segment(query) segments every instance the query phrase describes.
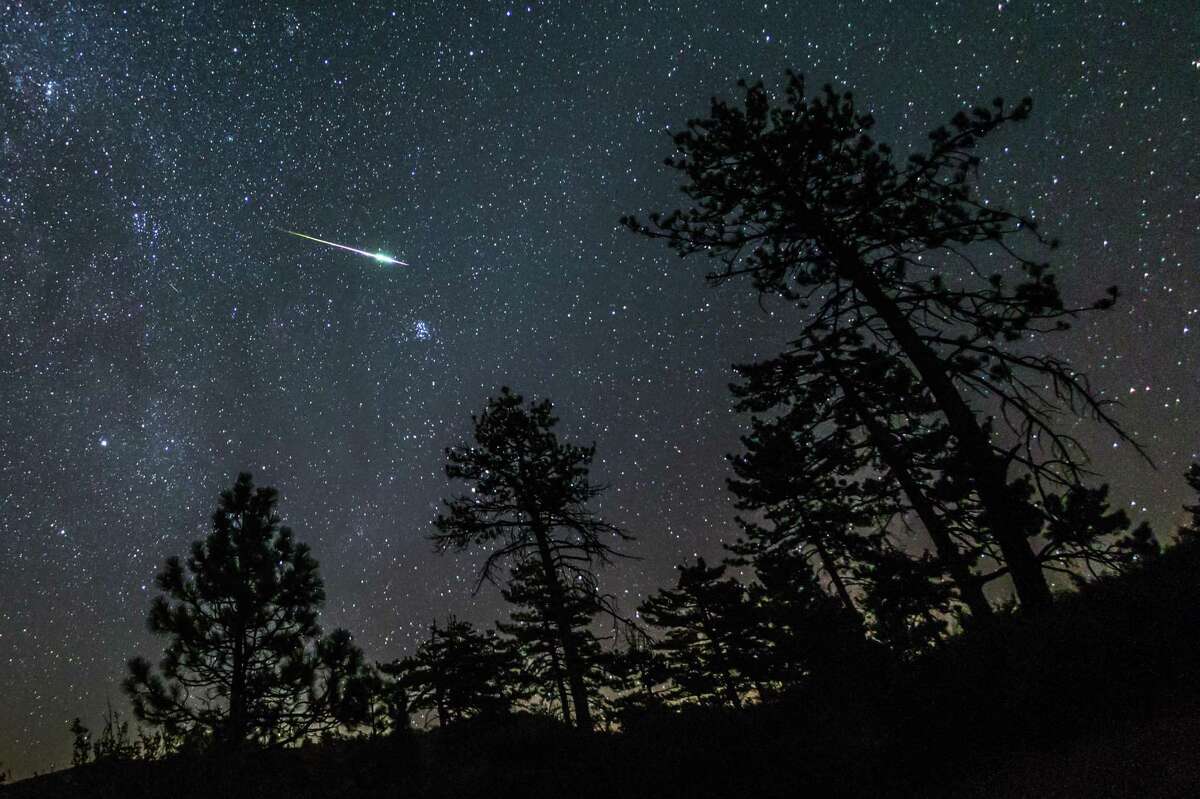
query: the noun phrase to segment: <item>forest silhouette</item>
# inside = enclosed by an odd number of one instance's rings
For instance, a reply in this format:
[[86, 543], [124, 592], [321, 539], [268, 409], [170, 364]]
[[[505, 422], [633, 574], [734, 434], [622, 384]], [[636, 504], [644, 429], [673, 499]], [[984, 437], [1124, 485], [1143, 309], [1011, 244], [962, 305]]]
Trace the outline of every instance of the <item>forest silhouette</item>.
[[[728, 487], [741, 532], [722, 561], [679, 563], [676, 582], [648, 595], [634, 613], [622, 610], [603, 589], [607, 572], [620, 569], [635, 537], [597, 514], [590, 468], [602, 442], [584, 446], [559, 439], [554, 404], [500, 388], [473, 418], [472, 436], [445, 449], [445, 474], [455, 487], [427, 535], [435, 548], [478, 558], [476, 590], [495, 583], [511, 610], [487, 630], [449, 615], [404, 659], [374, 663], [345, 630], [322, 631], [318, 617], [325, 595], [316, 559], [283, 523], [275, 492], [242, 473], [219, 499], [208, 535], [160, 571], [148, 624], [165, 645], [157, 662], [134, 655], [123, 685], [133, 718], [110, 708], [95, 736], [81, 718], [72, 724], [75, 768], [6, 786], [12, 796], [649, 796], [865, 796], [1184, 795], [1200, 771], [1178, 741], [1199, 726], [1200, 499], [1183, 527], [1161, 537], [1112, 506], [1073, 430], [1084, 420], [1135, 446], [1113, 407], [1052, 345], [1080, 315], [1106, 312], [1119, 298], [1115, 287], [1079, 305], [1063, 298], [1047, 255], [1055, 250], [1032, 219], [979, 197], [979, 146], [1027, 118], [1033, 104], [998, 100], [954, 117], [904, 160], [874, 138], [874, 122], [845, 91], [810, 91], [791, 73], [782, 92], [742, 82], [739, 102], [718, 101], [674, 137], [666, 165], [683, 179], [684, 208], [621, 221], [634, 234], [665, 242], [678, 256], [707, 258], [710, 283], [794, 305], [787, 347], [760, 362], [737, 365], [731, 403], [746, 419], [740, 451], [730, 454]], [[1200, 494], [1200, 464], [1183, 477]]]

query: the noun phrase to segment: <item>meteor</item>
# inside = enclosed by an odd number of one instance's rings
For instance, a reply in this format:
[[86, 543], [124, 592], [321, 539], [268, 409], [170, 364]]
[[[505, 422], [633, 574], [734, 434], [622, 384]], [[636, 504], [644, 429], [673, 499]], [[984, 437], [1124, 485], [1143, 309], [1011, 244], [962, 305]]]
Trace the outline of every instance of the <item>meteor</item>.
[[351, 252], [371, 258], [381, 264], [408, 266], [408, 263], [391, 257], [383, 253], [373, 253], [338, 243], [321, 239], [302, 233], [282, 228], [276, 228], [276, 229], [294, 236], [302, 238]]

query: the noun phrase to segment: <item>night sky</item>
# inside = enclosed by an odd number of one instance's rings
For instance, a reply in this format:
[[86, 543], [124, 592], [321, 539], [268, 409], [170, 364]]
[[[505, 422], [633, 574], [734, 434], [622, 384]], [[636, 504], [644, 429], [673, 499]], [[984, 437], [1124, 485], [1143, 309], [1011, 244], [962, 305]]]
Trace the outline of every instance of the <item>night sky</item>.
[[[502, 612], [495, 588], [470, 596], [476, 558], [434, 555], [426, 536], [446, 484], [441, 449], [467, 435], [470, 417], [501, 384], [557, 402], [565, 436], [598, 445], [597, 479], [612, 486], [597, 509], [638, 536], [633, 555], [601, 578], [627, 608], [672, 577], [672, 565], [734, 534], [723, 461], [744, 422], [729, 410], [730, 364], [775, 353], [797, 313], [778, 303], [760, 309], [746, 283], [706, 288], [703, 261], [686, 261], [617, 227], [621, 214], [678, 205], [677, 180], [660, 163], [672, 148], [664, 131], [706, 111], [710, 95], [732, 96], [739, 76], [780, 84], [785, 68], [852, 87], [879, 121], [877, 138], [905, 149], [960, 108], [997, 96], [1035, 98], [1033, 119], [1006, 131], [983, 152], [986, 195], [1036, 217], [1064, 244], [1056, 257], [1067, 298], [1089, 302], [1115, 282], [1123, 301], [1053, 342], [1107, 394], [1126, 403], [1120, 417], [1150, 450], [1157, 472], [1091, 424], [1078, 427], [1119, 500], [1168, 534], [1187, 495], [1180, 475], [1200, 443], [1200, 278], [1197, 248], [1200, 214], [1200, 22], [1194, 2], [973, 2], [463, 3], [346, 4], [337, 13], [284, 4], [9, 2], [0, 1], [0, 759], [18, 775], [69, 764], [68, 721], [78, 714], [95, 727], [132, 654], [160, 655], [144, 624], [160, 563], [204, 534], [218, 494], [242, 469], [281, 491], [281, 514], [319, 558], [329, 597], [322, 624], [348, 627], [373, 660], [405, 655], [432, 619], [450, 612], [486, 623]], [[279, 225], [411, 263], [394, 267], [283, 234]]]

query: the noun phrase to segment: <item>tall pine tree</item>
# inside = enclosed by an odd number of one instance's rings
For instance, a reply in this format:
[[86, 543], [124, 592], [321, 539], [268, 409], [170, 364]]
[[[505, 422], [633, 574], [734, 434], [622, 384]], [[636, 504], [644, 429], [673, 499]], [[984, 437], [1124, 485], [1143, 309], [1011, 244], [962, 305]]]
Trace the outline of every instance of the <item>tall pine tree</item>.
[[[1041, 532], [1041, 518], [1021, 480], [1069, 488], [1080, 484], [1087, 455], [1071, 434], [1071, 415], [1092, 415], [1123, 439], [1129, 440], [1082, 375], [1054, 353], [1037, 354], [1024, 344], [1044, 334], [1065, 330], [1076, 312], [1110, 307], [1112, 295], [1082, 309], [1065, 306], [1049, 265], [1018, 252], [1018, 235], [1041, 241], [1033, 221], [980, 198], [974, 186], [978, 144], [1004, 126], [1029, 115], [1029, 101], [1010, 107], [1001, 102], [955, 115], [949, 126], [931, 132], [928, 147], [897, 163], [890, 148], [871, 139], [874, 119], [858, 110], [851, 95], [830, 89], [809, 98], [802, 79], [792, 74], [778, 104], [761, 84], [746, 86], [741, 106], [714, 100], [708, 118], [691, 120], [674, 138], [676, 153], [667, 164], [684, 175], [691, 208], [651, 216], [648, 225], [629, 217], [623, 221], [636, 232], [665, 239], [682, 256], [702, 253], [722, 263], [709, 277], [716, 282], [749, 275], [757, 292], [793, 301], [807, 313], [792, 346], [811, 353], [814, 337], [852, 334], [913, 377], [913, 385], [937, 410], [967, 487], [979, 503], [980, 527], [996, 550], [1022, 604], [1033, 610], [1051, 602], [1049, 585], [1031, 538]], [[989, 399], [983, 412], [968, 400], [978, 395]], [[1011, 269], [986, 269], [1003, 255]], [[845, 363], [853, 353], [839, 350], [836, 357]], [[1003, 427], [994, 431], [990, 411]]]
[[630, 538], [622, 530], [596, 516], [587, 505], [603, 490], [591, 484], [588, 474], [596, 449], [560, 442], [554, 430], [557, 420], [548, 399], [526, 405], [522, 397], [504, 387], [479, 416], [474, 416], [474, 443], [447, 448], [446, 476], [468, 483], [470, 492], [445, 501], [446, 510], [435, 519], [437, 531], [432, 537], [439, 550], [487, 549], [478, 584], [493, 578], [501, 563], [532, 560], [539, 564], [547, 611], [554, 624], [576, 725], [589, 731], [593, 726], [587, 686], [585, 658], [579, 649], [578, 630], [570, 608], [578, 596], [598, 598], [594, 569], [617, 553], [612, 543]]

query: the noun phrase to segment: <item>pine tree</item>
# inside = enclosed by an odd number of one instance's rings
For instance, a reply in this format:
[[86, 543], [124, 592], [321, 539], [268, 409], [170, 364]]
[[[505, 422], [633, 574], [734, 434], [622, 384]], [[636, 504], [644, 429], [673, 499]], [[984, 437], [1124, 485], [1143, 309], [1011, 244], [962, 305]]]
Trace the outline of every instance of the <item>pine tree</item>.
[[941, 568], [930, 556], [914, 557], [897, 549], [887, 549], [882, 552], [882, 556], [863, 566], [859, 573], [864, 583], [863, 602], [873, 638], [884, 645], [895, 655], [902, 659], [914, 659], [935, 647], [948, 633], [951, 614], [950, 585], [939, 579]]
[[[552, 610], [541, 564], [534, 560], [525, 560], [513, 566], [508, 586], [501, 592], [512, 608], [509, 622], [497, 622], [497, 629], [511, 641], [520, 664], [516, 676], [526, 692], [553, 705], [555, 699], [565, 724], [572, 725], [571, 705], [566, 676], [564, 655]], [[589, 592], [567, 591], [566, 596], [570, 633], [574, 640], [574, 647], [583, 668], [590, 704], [594, 703], [598, 685], [601, 681], [599, 661], [601, 653], [600, 642], [589, 627], [600, 609]]]
[[693, 566], [681, 565], [675, 589], [661, 589], [646, 599], [639, 610], [642, 620], [666, 633], [656, 649], [663, 656], [677, 696], [701, 702], [716, 702], [739, 708], [747, 692], [753, 687], [755, 668], [752, 662], [757, 652], [748, 597], [745, 587], [734, 579], [725, 577], [726, 564], [709, 567], [702, 557]]
[[642, 631], [628, 627], [625, 644], [603, 653], [601, 660], [605, 677], [609, 721], [624, 728], [638, 719], [667, 707], [671, 691], [671, 671], [665, 658], [656, 651], [653, 641]]
[[753, 434], [743, 438], [747, 453], [730, 459], [736, 478], [728, 482], [738, 509], [753, 511], [758, 518], [755, 522], [739, 517], [742, 535], [729, 549], [751, 562], [782, 550], [816, 564], [848, 612], [859, 612], [846, 581], [853, 564], [869, 556], [869, 551], [878, 545], [870, 537], [855, 534], [874, 518], [868, 505], [855, 502], [856, 491], [846, 476], [854, 471], [852, 451], [831, 441], [817, 442], [809, 430], [788, 431], [784, 426], [752, 420]]
[[[1195, 504], [1186, 505], [1182, 508], [1190, 514], [1188, 523], [1179, 527], [1178, 532], [1180, 537], [1186, 539], [1200, 536], [1200, 501]], [[1198, 495], [1200, 495], [1200, 463], [1192, 462], [1185, 473], [1185, 480], [1190, 488]]]
[[399, 735], [409, 732], [412, 728], [408, 690], [404, 681], [406, 666], [402, 660], [377, 664], [376, 675], [376, 687], [372, 709], [372, 731], [377, 734]]
[[1067, 569], [1063, 564], [1083, 563], [1094, 574], [1098, 569], [1121, 570], [1159, 554], [1160, 547], [1149, 524], [1145, 521], [1130, 531], [1132, 523], [1124, 509], [1109, 510], [1108, 484], [1095, 487], [1073, 486], [1064, 492], [1045, 495], [1042, 504], [1045, 514], [1045, 524], [1042, 535], [1044, 543], [1037, 556], [1049, 568], [1064, 572], [1078, 579], [1076, 572]]
[[337, 629], [315, 642], [315, 669], [320, 678], [312, 693], [314, 710], [319, 708], [326, 717], [320, 726], [327, 732], [337, 728], [348, 731], [366, 724], [373, 729], [382, 687], [379, 672], [366, 662], [363, 652], [353, 641], [351, 634], [343, 629]]
[[72, 766], [82, 766], [92, 761], [93, 750], [90, 730], [83, 724], [81, 718], [75, 717], [69, 728], [72, 735]]
[[[702, 253], [722, 263], [709, 277], [715, 284], [742, 275], [751, 277], [756, 291], [797, 303], [808, 314], [792, 345], [798, 351], [832, 354], [844, 363], [849, 333], [888, 359], [894, 372], [909, 371], [915, 389], [935, 407], [968, 489], [979, 505], [979, 526], [997, 552], [1023, 606], [1037, 610], [1052, 601], [1048, 581], [1030, 539], [1041, 531], [1041, 516], [1019, 483], [1023, 474], [1040, 483], [1070, 488], [1081, 483], [1086, 455], [1062, 417], [1089, 414], [1125, 440], [1130, 440], [1080, 373], [1055, 354], [1037, 355], [1018, 343], [1065, 329], [1077, 312], [1110, 307], [1116, 292], [1085, 309], [1065, 306], [1049, 265], [1017, 252], [1019, 234], [1044, 244], [1032, 220], [981, 199], [973, 186], [979, 142], [1030, 112], [1029, 100], [1010, 108], [1002, 102], [955, 115], [949, 127], [932, 131], [928, 148], [897, 164], [890, 148], [871, 139], [874, 119], [857, 110], [852, 96], [829, 89], [809, 99], [802, 79], [792, 74], [778, 106], [761, 84], [746, 86], [744, 106], [713, 100], [709, 118], [692, 120], [674, 139], [676, 154], [667, 165], [683, 173], [692, 207], [665, 215], [651, 214], [649, 225], [627, 217], [624, 224], [641, 234], [664, 239], [682, 256]], [[1003, 429], [994, 432], [992, 419], [971, 406], [967, 397], [987, 396]], [[987, 275], [984, 260], [1003, 257], [1013, 265], [1014, 285], [1001, 269]], [[825, 337], [840, 349], [832, 352], [813, 343]]]
[[753, 623], [753, 641], [758, 653], [752, 661], [756, 669], [753, 678], [759, 689], [772, 693], [785, 693], [816, 678], [829, 681], [843, 681], [852, 664], [863, 657], [868, 648], [861, 617], [825, 591], [805, 559], [784, 551], [777, 551], [754, 561], [755, 581], [747, 587]]
[[[940, 574], [927, 570], [933, 579], [953, 581], [958, 599], [977, 617], [988, 617], [992, 610], [982, 590], [986, 579], [972, 569], [985, 547], [973, 532], [977, 510], [968, 499], [949, 490], [954, 486], [943, 479], [948, 435], [927, 398], [913, 386], [912, 375], [866, 347], [842, 345], [846, 354], [813, 335], [811, 350], [786, 353], [760, 363], [736, 367], [745, 381], [733, 387], [739, 410], [752, 412], [752, 434], [742, 438], [746, 453], [730, 458], [737, 478], [729, 483], [739, 508], [766, 515], [776, 539], [811, 539], [820, 531], [826, 550], [838, 550], [844, 570], [865, 559], [891, 557], [894, 549], [926, 551], [940, 567]], [[852, 606], [844, 585], [826, 562], [825, 569], [846, 606]], [[854, 510], [835, 514], [830, 510], [841, 507]]]
[[[748, 383], [735, 387], [743, 410], [777, 409], [775, 416], [751, 418], [752, 434], [743, 437], [745, 453], [729, 458], [736, 477], [728, 482], [740, 510], [754, 512], [753, 521], [741, 519], [742, 535], [729, 549], [760, 572], [775, 571], [780, 563], [795, 563], [805, 581], [813, 563], [846, 609], [861, 617], [867, 613], [874, 628], [882, 621], [869, 611], [883, 608], [878, 601], [865, 608], [870, 592], [888, 592], [903, 584], [914, 590], [914, 599], [939, 600], [926, 611], [945, 611], [946, 581], [955, 576], [961, 599], [980, 617], [991, 611], [981, 592], [982, 580], [972, 575], [963, 551], [948, 531], [943, 513], [953, 505], [934, 481], [925, 451], [939, 451], [944, 440], [927, 421], [909, 393], [893, 386], [887, 413], [858, 406], [878, 405], [890, 378], [884, 373], [868, 378], [877, 390], [862, 392], [872, 399], [850, 402], [843, 388], [850, 377], [825, 370], [822, 356], [801, 354], [741, 368]], [[929, 545], [917, 539], [911, 519], [915, 498], [930, 510], [937, 490], [939, 510], [933, 513], [938, 535], [928, 534], [927, 539], [946, 538], [936, 549], [937, 557], [918, 553]], [[878, 426], [887, 426], [888, 445], [895, 451], [895, 470], [882, 460], [862, 417], [867, 412], [878, 415]], [[895, 581], [904, 560], [903, 574], [923, 576], [930, 585]], [[855, 374], [854, 379], [865, 384], [867, 377]]]
[[489, 548], [476, 587], [493, 578], [501, 563], [533, 559], [540, 565], [546, 593], [546, 606], [555, 626], [576, 726], [589, 730], [593, 728], [583, 657], [579, 651], [570, 609], [574, 596], [597, 597], [594, 566], [609, 562], [616, 551], [609, 542], [630, 538], [618, 528], [596, 517], [587, 504], [603, 490], [591, 484], [587, 474], [596, 449], [559, 442], [553, 428], [558, 423], [548, 400], [525, 405], [522, 397], [503, 387], [499, 396], [490, 399], [482, 414], [473, 418], [475, 442], [447, 449], [447, 477], [469, 483], [470, 493], [445, 501], [446, 509], [436, 520], [437, 533], [432, 537], [440, 551]]
[[413, 655], [394, 664], [389, 670], [397, 676], [408, 698], [408, 712], [434, 712], [440, 726], [444, 727], [461, 720], [482, 714], [499, 714], [510, 712], [513, 698], [504, 679], [516, 668], [511, 651], [500, 643], [493, 634], [478, 631], [469, 623], [450, 616], [443, 627], [434, 622], [429, 629], [429, 638], [421, 644]]
[[278, 493], [272, 488], [255, 488], [250, 474], [240, 474], [232, 490], [225, 491], [212, 518], [213, 530], [205, 540], [194, 542], [186, 562], [172, 556], [156, 580], [162, 594], [153, 602], [149, 620], [151, 631], [169, 638], [158, 674], [144, 658], [132, 658], [124, 686], [138, 719], [162, 728], [169, 736], [233, 748], [290, 743], [355, 722], [351, 708], [341, 700], [358, 692], [355, 683], [365, 678], [360, 655], [344, 631], [337, 631], [323, 642], [316, 615], [324, 599], [323, 585], [308, 547], [294, 541], [292, 530], [281, 525], [276, 509]]

